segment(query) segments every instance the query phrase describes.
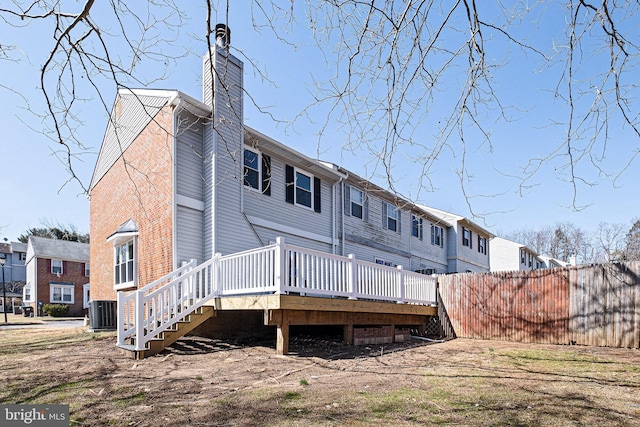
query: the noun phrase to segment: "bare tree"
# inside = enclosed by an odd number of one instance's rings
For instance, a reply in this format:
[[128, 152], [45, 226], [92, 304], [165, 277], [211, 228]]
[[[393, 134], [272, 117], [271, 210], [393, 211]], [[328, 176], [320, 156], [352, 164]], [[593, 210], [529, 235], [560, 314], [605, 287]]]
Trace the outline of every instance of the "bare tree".
[[[83, 126], [82, 108], [89, 102], [101, 104], [106, 112], [110, 109], [115, 89], [131, 85], [146, 86], [164, 78], [166, 70], [184, 53], [172, 48], [172, 43], [177, 39], [184, 17], [173, 0], [152, 0], [144, 2], [96, 1], [69, 2], [54, 0], [35, 0], [26, 2], [15, 0], [0, 7], [0, 24], [15, 30], [46, 30], [51, 38], [42, 41], [47, 47], [47, 53], [41, 57], [33, 57], [27, 52], [27, 59], [38, 65], [40, 71], [38, 86], [44, 102], [44, 110], [30, 110], [42, 120], [44, 129], [37, 129], [52, 141], [53, 152], [69, 173], [69, 181], [75, 181], [86, 193], [88, 185], [76, 175], [75, 166], [88, 151], [90, 145], [78, 138], [78, 129]], [[6, 60], [20, 60], [22, 53], [20, 46], [0, 45], [0, 57]], [[154, 63], [153, 72], [137, 73], [137, 68], [144, 61]], [[19, 92], [21, 88], [9, 87], [5, 81], [4, 89]]]
[[[437, 161], [446, 151], [457, 156], [456, 173], [472, 213], [472, 198], [492, 194], [470, 192], [468, 184], [474, 180], [473, 152], [494, 150], [491, 127], [495, 121], [507, 122], [526, 116], [527, 104], [521, 105], [500, 92], [498, 83], [513, 64], [527, 63], [556, 82], [547, 92], [566, 112], [549, 120], [564, 127], [564, 138], [532, 155], [516, 175], [521, 193], [536, 183], [534, 177], [549, 161], [557, 164], [556, 173], [573, 185], [572, 207], [580, 209], [577, 196], [582, 185], [594, 185], [590, 171], [614, 180], [635, 161], [640, 143], [639, 118], [631, 103], [637, 93], [637, 80], [639, 27], [635, 23], [640, 3], [630, 0], [515, 2], [508, 6], [500, 2], [409, 0], [405, 1], [341, 0], [302, 3], [288, 0], [251, 1], [250, 15], [256, 30], [270, 29], [283, 43], [290, 43], [279, 29], [311, 28], [333, 74], [316, 78], [315, 102], [299, 114], [312, 117], [317, 106], [322, 108], [319, 136], [336, 123], [346, 135], [343, 149], [367, 152], [368, 175], [382, 176], [395, 192], [394, 172], [399, 158], [411, 158], [421, 167], [420, 188], [435, 190], [430, 175]], [[162, 78], [184, 52], [175, 49], [186, 17], [172, 0], [132, 2], [86, 0], [80, 3], [49, 0], [23, 2], [16, 0], [0, 8], [0, 23], [13, 27], [45, 25], [51, 33], [49, 55], [33, 59], [41, 68], [39, 86], [47, 108], [37, 112], [46, 123], [45, 132], [57, 146], [56, 153], [69, 171], [71, 180], [78, 180], [73, 166], [87, 149], [86, 141], [78, 140], [76, 131], [83, 123], [81, 112], [83, 102], [100, 102], [106, 110], [116, 87], [145, 86]], [[630, 156], [618, 165], [605, 162], [612, 139], [612, 128], [625, 126], [636, 138]], [[213, 16], [226, 17], [238, 7], [233, 1], [203, 1], [205, 23], [198, 37], [210, 41]], [[19, 48], [1, 45], [0, 57], [12, 58]], [[137, 69], [142, 62], [154, 62], [153, 74]], [[557, 30], [548, 36], [540, 28]]]
[[625, 260], [640, 260], [640, 220], [636, 220], [625, 236], [626, 243], [624, 257]]
[[599, 225], [594, 238], [595, 240], [595, 244], [598, 248], [598, 253], [596, 261], [601, 262], [611, 262], [620, 261], [625, 259], [624, 250], [625, 252], [625, 230], [627, 226], [623, 224], [613, 224], [602, 222]]

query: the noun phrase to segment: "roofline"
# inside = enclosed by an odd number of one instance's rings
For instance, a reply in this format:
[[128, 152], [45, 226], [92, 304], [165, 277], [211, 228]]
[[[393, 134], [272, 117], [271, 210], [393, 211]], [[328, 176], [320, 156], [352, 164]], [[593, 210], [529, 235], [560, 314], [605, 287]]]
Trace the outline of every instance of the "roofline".
[[325, 174], [333, 176], [338, 180], [347, 178], [346, 176], [334, 169], [329, 167], [323, 162], [313, 159], [298, 151], [266, 135], [248, 126], [244, 125], [244, 128], [248, 134], [253, 135], [258, 138], [266, 141], [270, 144], [272, 144], [280, 149], [289, 153], [293, 156], [317, 165]]
[[444, 216], [450, 216], [454, 220], [464, 225], [468, 225], [470, 228], [474, 228], [480, 231], [489, 236], [490, 239], [496, 237], [496, 235], [466, 217], [456, 214], [439, 209], [426, 206], [423, 207], [429, 210], [435, 211], [434, 215], [438, 215], [439, 212]]

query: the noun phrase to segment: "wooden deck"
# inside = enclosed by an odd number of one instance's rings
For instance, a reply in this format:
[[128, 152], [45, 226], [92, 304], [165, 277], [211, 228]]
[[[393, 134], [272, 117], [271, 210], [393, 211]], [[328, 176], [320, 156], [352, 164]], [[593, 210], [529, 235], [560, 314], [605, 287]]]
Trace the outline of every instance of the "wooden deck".
[[336, 325], [343, 326], [343, 340], [345, 345], [353, 345], [354, 337], [354, 326], [398, 326], [423, 328], [427, 321], [428, 317], [437, 315], [437, 307], [411, 304], [398, 304], [383, 302], [304, 296], [282, 295], [254, 295], [250, 296], [221, 297], [212, 299], [204, 305], [214, 307], [216, 311], [232, 310], [237, 311], [264, 311], [264, 326], [275, 326], [277, 331], [276, 350], [278, 354], [287, 354], [289, 345], [289, 327], [295, 325]]
[[277, 238], [275, 244], [225, 256], [219, 254], [197, 266], [194, 260], [147, 285], [132, 292], [118, 292], [118, 346], [142, 354], [149, 349], [149, 341], [162, 339], [164, 331], [174, 330], [199, 308], [207, 306], [215, 307], [215, 311], [264, 311], [264, 325], [277, 327], [277, 351], [282, 354], [287, 353], [290, 325], [343, 325], [346, 345], [354, 343], [354, 326], [384, 326], [386, 336], [395, 336], [395, 325], [406, 327], [425, 326], [428, 316], [436, 315], [436, 279], [419, 273], [359, 260], [352, 256], [344, 257], [286, 244], [282, 238]]

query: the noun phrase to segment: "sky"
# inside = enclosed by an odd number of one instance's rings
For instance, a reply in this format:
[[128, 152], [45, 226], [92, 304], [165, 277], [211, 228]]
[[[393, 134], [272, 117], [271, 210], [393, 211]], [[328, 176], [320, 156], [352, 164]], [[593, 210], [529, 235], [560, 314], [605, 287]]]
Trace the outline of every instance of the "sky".
[[[588, 183], [578, 183], [576, 201], [564, 167], [565, 156], [542, 162], [537, 174], [521, 188], [523, 169], [531, 158], [543, 158], [563, 143], [567, 109], [552, 93], [559, 69], [541, 70], [539, 61], [510, 44], [501, 44], [496, 34], [487, 36], [488, 59], [494, 62], [494, 88], [508, 108], [505, 121], [490, 108], [478, 114], [484, 128], [491, 132], [491, 145], [473, 128], [466, 129], [466, 156], [462, 157], [462, 144], [454, 138], [441, 152], [421, 180], [422, 164], [413, 160], [421, 147], [402, 146], [390, 171], [396, 190], [413, 201], [466, 216], [500, 236], [516, 230], [540, 228], [567, 221], [591, 233], [601, 222], [629, 224], [640, 215], [640, 199], [632, 196], [640, 176], [638, 164], [634, 162], [614, 181], [593, 167], [581, 166], [578, 171], [588, 178]], [[303, 109], [313, 103], [314, 82], [345, 75], [318, 46], [302, 10], [295, 24], [285, 26], [281, 35], [291, 42], [284, 43], [265, 27], [258, 33], [252, 25], [251, 9], [247, 1], [233, 2], [227, 14], [223, 7], [216, 13], [217, 22], [230, 22], [232, 53], [245, 62], [244, 85], [251, 99], [245, 98], [245, 124], [312, 157], [336, 163], [383, 186], [388, 186], [376, 165], [376, 153], [362, 148], [344, 149], [358, 145], [332, 115], [325, 130], [321, 127], [329, 113], [326, 105], [316, 106], [296, 119]], [[4, 45], [16, 46], [8, 59], [0, 56], [0, 125], [4, 132], [0, 140], [0, 184], [3, 206], [0, 216], [0, 237], [14, 241], [28, 229], [49, 224], [71, 225], [81, 232], [89, 232], [89, 200], [81, 185], [74, 181], [53, 153], [57, 147], [43, 130], [47, 125], [38, 72], [51, 46], [51, 28], [41, 24], [16, 29], [0, 23], [0, 38]], [[201, 36], [205, 27], [204, 10], [197, 2], [189, 2], [176, 38], [162, 49], [178, 58], [167, 63], [166, 79], [152, 82], [147, 87], [179, 90], [200, 100], [201, 56], [207, 48]], [[109, 115], [95, 93], [86, 92], [78, 110], [78, 124], [73, 134], [87, 147], [75, 160], [75, 173], [85, 186], [89, 184]], [[425, 112], [413, 123], [416, 139], [427, 147], [435, 143], [441, 122], [451, 104], [458, 81], [452, 76], [430, 105], [420, 106]], [[611, 138], [603, 154], [607, 172], [616, 176], [640, 146], [639, 138], [614, 118], [608, 131]], [[553, 53], [554, 45], [553, 29], [564, 22], [551, 10], [546, 10], [547, 21], [541, 20], [525, 35]], [[585, 81], [601, 53], [584, 49], [584, 55], [590, 55], [575, 75]], [[152, 79], [158, 71], [158, 63], [142, 62], [137, 72], [144, 79]], [[112, 104], [116, 89], [106, 83], [101, 87], [106, 105]], [[463, 160], [467, 169], [463, 193], [458, 173]], [[640, 70], [628, 77], [638, 82]], [[144, 86], [142, 81], [131, 86]], [[572, 209], [574, 202], [581, 210]]]

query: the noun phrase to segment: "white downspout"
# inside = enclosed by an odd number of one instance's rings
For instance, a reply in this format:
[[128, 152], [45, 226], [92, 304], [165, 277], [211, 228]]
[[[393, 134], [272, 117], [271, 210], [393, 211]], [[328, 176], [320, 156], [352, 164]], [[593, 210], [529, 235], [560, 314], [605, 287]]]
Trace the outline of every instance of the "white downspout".
[[344, 250], [345, 246], [345, 216], [344, 211], [345, 209], [343, 205], [344, 201], [345, 181], [348, 179], [349, 175], [347, 172], [340, 180], [339, 182], [341, 185], [341, 195], [340, 193], [341, 199], [339, 203], [341, 207], [340, 211], [341, 225], [342, 233], [341, 240], [340, 244], [341, 250], [339, 255], [345, 256]]
[[178, 269], [177, 250], [177, 172], [177, 157], [178, 143], [177, 139], [178, 127], [178, 113], [185, 108], [183, 106], [183, 101], [180, 97], [176, 95], [169, 101], [169, 105], [174, 106], [173, 115], [173, 127], [172, 131], [173, 135], [173, 153], [172, 157], [173, 161], [172, 176], [172, 254], [173, 261], [172, 259], [173, 270]]
[[337, 247], [338, 243], [337, 240], [336, 209], [339, 205], [337, 198], [337, 187], [343, 183], [343, 177], [339, 177], [341, 178], [332, 186], [332, 197], [333, 201], [332, 218], [332, 252], [335, 256], [337, 253]]

